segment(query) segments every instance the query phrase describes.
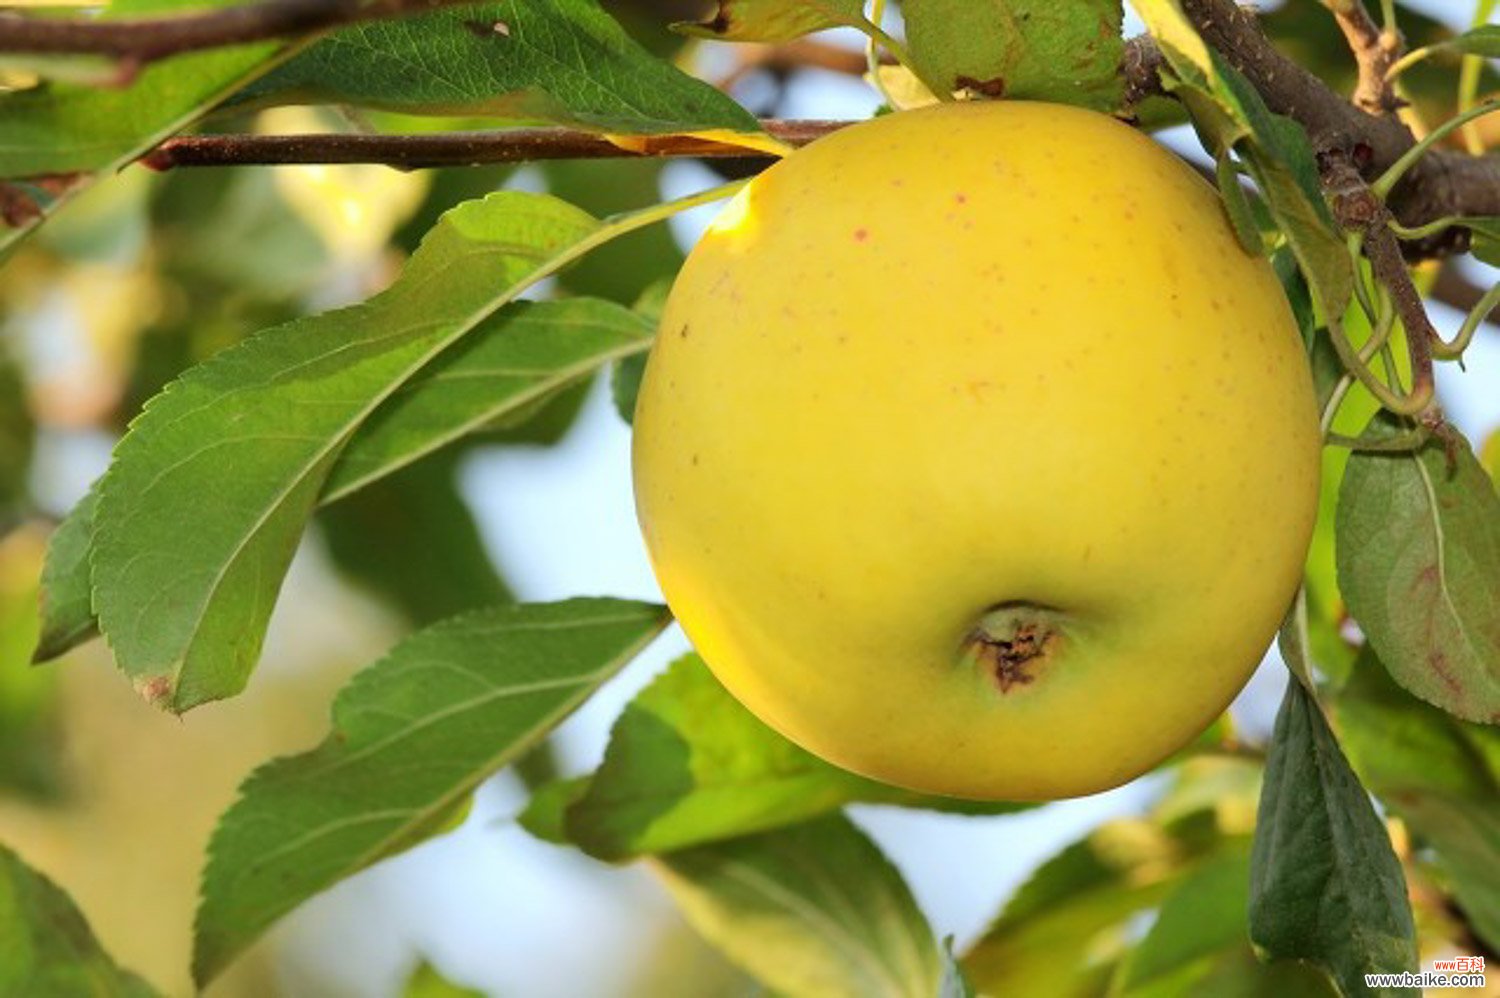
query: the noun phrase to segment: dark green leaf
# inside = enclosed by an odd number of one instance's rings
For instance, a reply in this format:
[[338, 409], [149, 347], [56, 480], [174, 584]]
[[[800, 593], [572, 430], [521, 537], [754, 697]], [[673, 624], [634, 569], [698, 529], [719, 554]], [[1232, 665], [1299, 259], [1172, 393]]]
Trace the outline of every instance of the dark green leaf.
[[[69, 196], [96, 178], [109, 176], [209, 110], [239, 86], [265, 71], [291, 49], [278, 42], [264, 42], [186, 54], [147, 65], [128, 86], [96, 87], [72, 83], [54, 82], [0, 95], [0, 179], [57, 175], [57, 181], [18, 189], [35, 203], [37, 212], [30, 221], [16, 228], [0, 228], [0, 254]], [[114, 0], [104, 17], [131, 17], [178, 10], [231, 6], [235, 0]]]
[[49, 542], [41, 580], [40, 601], [41, 629], [33, 660], [38, 663], [48, 661], [97, 636], [97, 623], [92, 612], [90, 574], [88, 561], [97, 495], [97, 482], [55, 530]]
[[1476, 258], [1491, 266], [1500, 266], [1500, 217], [1466, 218], [1462, 224], [1471, 230], [1472, 236], [1471, 251]]
[[446, 451], [435, 454], [374, 483], [320, 512], [318, 521], [334, 563], [342, 573], [393, 604], [411, 623], [422, 626], [465, 611], [511, 601], [512, 597], [486, 553], [477, 524], [457, 488], [457, 458], [461, 455]]
[[413, 845], [437, 829], [484, 778], [532, 746], [659, 633], [669, 619], [663, 607], [596, 598], [475, 612], [420, 632], [398, 645], [385, 659], [357, 675], [334, 701], [332, 732], [322, 745], [306, 754], [275, 760], [253, 773], [242, 786], [238, 801], [224, 814], [210, 844], [196, 929], [194, 975], [205, 984], [236, 954], [301, 901], [381, 859]]
[[1238, 169], [1228, 154], [1219, 154], [1216, 159], [1216, 181], [1229, 219], [1238, 239], [1246, 252], [1258, 256], [1263, 255], [1265, 250], [1264, 242], [1252, 209], [1248, 194], [1242, 184]]
[[626, 423], [632, 424], [646, 364], [646, 355], [642, 354], [616, 362], [611, 373], [611, 393], [617, 412]]
[[593, 0], [511, 0], [437, 11], [420, 16], [352, 25], [321, 41], [248, 89], [244, 96], [257, 101], [351, 104], [430, 114], [480, 114], [541, 121], [608, 132], [638, 134], [723, 130], [759, 132], [755, 118], [725, 95], [640, 48]]
[[45, 536], [39, 525], [28, 525], [0, 538], [0, 801], [8, 794], [35, 802], [56, 802], [66, 789], [67, 740], [63, 739], [63, 704], [56, 671], [33, 668], [31, 658], [39, 630], [38, 579], [43, 561]]
[[965, 971], [980, 993], [998, 995], [1102, 995], [1113, 966], [1125, 953], [1124, 926], [1156, 905], [1181, 875], [1225, 843], [1210, 812], [1198, 811], [1186, 818], [1166, 824], [1140, 819], [1120, 820], [1106, 824], [1044, 863], [1010, 900], [1005, 910], [963, 959]]
[[992, 805], [926, 796], [873, 781], [835, 767], [793, 744], [760, 722], [722, 687], [696, 655], [680, 659], [627, 706], [615, 724], [603, 762], [584, 793], [566, 812], [565, 826], [569, 839], [599, 858], [620, 859], [639, 854], [663, 852], [798, 822], [854, 802], [886, 803], [943, 808], [970, 813], [1004, 813], [1021, 805]]
[[715, 16], [711, 20], [694, 24], [678, 24], [673, 27], [686, 34], [731, 41], [752, 42], [770, 42], [787, 41], [817, 31], [846, 26], [857, 26], [865, 22], [863, 0], [718, 0]]
[[1500, 25], [1489, 24], [1473, 28], [1453, 38], [1440, 43], [1433, 47], [1457, 52], [1467, 55], [1474, 55], [1490, 58], [1500, 58]]
[[1162, 902], [1154, 924], [1124, 962], [1111, 993], [1130, 998], [1172, 998], [1179, 995], [1211, 995], [1224, 998], [1333, 998], [1337, 992], [1324, 974], [1295, 960], [1260, 964], [1250, 946], [1247, 918], [1250, 870], [1250, 843], [1237, 842], [1184, 878]]
[[1123, 55], [1121, 32], [1123, 13], [1121, 0], [1081, 0], [1065, 4], [1050, 0], [905, 0], [903, 10], [912, 58], [923, 77], [954, 91], [969, 89], [990, 97], [1048, 100], [1110, 110], [1119, 106], [1123, 95], [1120, 68]]
[[[632, 424], [642, 379], [644, 375], [647, 359], [647, 354], [640, 354], [618, 360], [611, 371], [611, 394], [618, 413], [627, 424]], [[653, 328], [658, 326], [672, 283], [671, 278], [663, 278], [644, 289], [634, 303], [633, 310], [651, 323]]]
[[702, 935], [776, 992], [795, 998], [899, 998], [930, 998], [942, 977], [938, 945], [903, 880], [874, 844], [843, 815], [831, 815], [801, 825], [675, 853], [657, 861], [664, 880], [686, 917]]
[[[1434, 438], [1417, 451], [1392, 453], [1358, 452], [1350, 456], [1339, 495], [1336, 550], [1339, 588], [1375, 652], [1400, 685], [1419, 697], [1465, 720], [1500, 722], [1500, 502], [1495, 487], [1457, 431], [1451, 430], [1454, 447]], [[1380, 413], [1365, 431], [1371, 439], [1386, 439], [1404, 430], [1398, 418]]]
[[1366, 973], [1401, 973], [1418, 969], [1415, 933], [1403, 873], [1380, 817], [1348, 764], [1316, 703], [1298, 682], [1290, 682], [1279, 712], [1268, 758], [1252, 858], [1250, 932], [1261, 953], [1270, 958], [1302, 959], [1327, 969], [1346, 995], [1415, 994], [1413, 989], [1373, 991], [1363, 984]]
[[[571, 295], [591, 296], [617, 302], [633, 302], [656, 282], [669, 281], [677, 273], [685, 256], [669, 226], [654, 226], [625, 235], [595, 250], [559, 276], [559, 285]], [[638, 160], [566, 160], [547, 163], [545, 169], [548, 192], [601, 218], [661, 200], [662, 160], [642, 159]]]
[[1500, 732], [1490, 726], [1461, 722], [1413, 697], [1395, 685], [1377, 659], [1367, 649], [1333, 703], [1342, 741], [1363, 780], [1407, 825], [1414, 834], [1430, 846], [1474, 932], [1492, 948], [1500, 947]]
[[1234, 149], [1252, 176], [1303, 271], [1325, 321], [1338, 321], [1353, 293], [1353, 269], [1345, 243], [1322, 196], [1311, 146], [1300, 126], [1286, 118], [1271, 114], [1254, 88], [1220, 56], [1203, 43], [1175, 0], [1137, 0], [1135, 5], [1161, 49], [1175, 77], [1170, 87], [1191, 111], [1195, 124], [1215, 151]]
[[586, 776], [556, 779], [541, 785], [532, 795], [526, 807], [517, 818], [518, 823], [533, 836], [543, 841], [559, 845], [570, 845], [565, 826], [565, 817], [567, 809], [584, 795], [589, 785], [590, 777]]
[[119, 968], [102, 949], [82, 914], [63, 890], [24, 863], [8, 849], [0, 845], [0, 994], [41, 998], [148, 998], [158, 993], [137, 976]]
[[27, 479], [34, 447], [35, 428], [28, 401], [28, 394], [19, 368], [4, 345], [0, 342], [0, 537], [19, 519], [28, 488]]
[[434, 229], [391, 288], [366, 303], [267, 330], [185, 374], [152, 402], [120, 445], [100, 488], [92, 560], [94, 608], [119, 664], [148, 699], [177, 711], [242, 690], [257, 659], [265, 627], [291, 556], [339, 453], [375, 410], [429, 362], [526, 288], [613, 231], [586, 214], [546, 196], [504, 192], [456, 208]]

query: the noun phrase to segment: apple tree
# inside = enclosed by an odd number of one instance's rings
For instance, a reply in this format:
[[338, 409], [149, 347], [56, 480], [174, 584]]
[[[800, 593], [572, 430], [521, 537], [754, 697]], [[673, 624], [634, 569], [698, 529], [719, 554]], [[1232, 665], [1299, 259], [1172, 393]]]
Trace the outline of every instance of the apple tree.
[[[1500, 439], [1470, 443], [1444, 410], [1447, 376], [1497, 333], [1500, 295], [1478, 276], [1500, 261], [1499, 145], [1494, 0], [1446, 23], [1398, 0], [1288, 0], [1263, 12], [1207, 0], [876, 0], [721, 0], [701, 5], [614, 0], [117, 0], [98, 12], [36, 8], [0, 15], [0, 792], [0, 995], [149, 995], [218, 984], [284, 916], [347, 878], [456, 828], [485, 780], [510, 770], [529, 794], [518, 824], [549, 846], [651, 870], [744, 992], [796, 995], [1416, 994], [1409, 977], [1435, 958], [1500, 953]], [[1322, 485], [1300, 585], [1279, 621], [1286, 693], [1265, 733], [1213, 715], [1145, 779], [1142, 811], [1057, 846], [976, 938], [957, 947], [848, 809], [871, 805], [971, 815], [1003, 842], [1011, 816], [1040, 802], [953, 798], [849, 772], [781, 735], [719, 683], [710, 642], [671, 663], [620, 710], [596, 767], [560, 768], [549, 736], [674, 623], [667, 604], [584, 593], [552, 603], [517, 601], [457, 484], [465, 461], [486, 449], [553, 446], [573, 423], [590, 385], [607, 378], [620, 421], [631, 423], [659, 320], [684, 256], [666, 223], [734, 196], [775, 163], [859, 122], [781, 116], [818, 73], [868, 88], [881, 114], [920, 115], [943, 103], [1027, 100], [1082, 107], [1152, 136], [1213, 192], [1212, 218], [1265, 273], [1296, 333], [1298, 374], [1315, 396]], [[236, 789], [191, 857], [198, 901], [192, 924], [130, 926], [179, 935], [191, 961], [149, 971], [113, 948], [68, 854], [87, 852], [98, 882], [145, 861], [104, 826], [36, 818], [99, 791], [68, 747], [87, 736], [122, 763], [116, 817], [151, 810], [159, 788], [204, 789], [204, 759], [232, 750]], [[324, 629], [365, 627], [382, 647], [336, 689], [311, 682], [286, 695], [322, 739], [268, 740], [222, 710], [270, 683], [268, 631], [295, 555], [310, 548], [382, 613], [373, 626], [328, 603]], [[125, 727], [117, 700], [84, 707], [67, 686], [92, 656], [158, 713]], [[203, 756], [135, 753], [161, 712], [187, 716]], [[71, 491], [52, 483], [71, 452], [106, 442], [107, 471]], [[663, 164], [689, 161], [703, 182], [665, 198]], [[975, 461], [972, 488], [1006, 486], [1004, 462]], [[425, 966], [408, 993], [457, 993]], [[1076, 280], [1077, 294], [1111, 306], [1108, 282]], [[1084, 754], [1095, 715], [1067, 719]]]

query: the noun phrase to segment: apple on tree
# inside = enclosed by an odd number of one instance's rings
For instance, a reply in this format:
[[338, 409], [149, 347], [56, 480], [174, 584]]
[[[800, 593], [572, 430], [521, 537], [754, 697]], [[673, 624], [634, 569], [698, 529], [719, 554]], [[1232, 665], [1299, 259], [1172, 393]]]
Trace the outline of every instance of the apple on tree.
[[834, 133], [766, 170], [727, 207], [686, 261], [668, 302], [640, 393], [633, 450], [639, 519], [668, 603], [718, 678], [761, 719], [808, 749], [856, 772], [918, 790], [982, 799], [1053, 799], [1105, 790], [1141, 774], [1184, 745], [1224, 710], [1258, 663], [1297, 589], [1317, 507], [1320, 438], [1313, 386], [1298, 330], [1270, 265], [1242, 249], [1213, 190], [1170, 152], [1113, 118], [1071, 107], [1020, 102], [972, 102], [893, 114]]

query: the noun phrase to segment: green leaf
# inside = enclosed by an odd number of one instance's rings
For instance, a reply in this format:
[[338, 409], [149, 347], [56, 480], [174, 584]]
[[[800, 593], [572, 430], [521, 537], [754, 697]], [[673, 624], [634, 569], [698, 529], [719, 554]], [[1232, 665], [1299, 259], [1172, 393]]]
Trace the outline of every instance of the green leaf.
[[[1431, 439], [1417, 452], [1356, 452], [1349, 459], [1338, 499], [1336, 551], [1339, 587], [1374, 651], [1403, 688], [1465, 720], [1500, 722], [1500, 501], [1493, 484], [1457, 431], [1449, 429], [1454, 443], [1450, 451], [1440, 439]], [[1404, 430], [1400, 419], [1379, 413], [1365, 432], [1371, 439], [1386, 439]]]
[[43, 563], [45, 538], [41, 525], [31, 524], [0, 537], [0, 801], [10, 796], [31, 803], [55, 803], [66, 794], [70, 743], [65, 737], [64, 714], [58, 674], [53, 670], [34, 669], [30, 661], [40, 627], [38, 578]]
[[120, 665], [149, 699], [177, 712], [242, 690], [257, 659], [265, 627], [291, 556], [338, 454], [378, 407], [437, 356], [530, 285], [614, 233], [642, 223], [626, 219], [608, 226], [562, 202], [543, 196], [504, 191], [451, 210], [422, 244], [392, 288], [362, 304], [271, 328], [193, 369], [152, 400], [120, 445], [100, 488], [92, 560], [95, 611]]
[[693, 36], [740, 42], [771, 42], [788, 41], [810, 33], [833, 28], [864, 25], [863, 0], [717, 0], [716, 14], [712, 19], [701, 23], [681, 23], [673, 25], [674, 30]]
[[1323, 973], [1297, 961], [1258, 962], [1250, 945], [1246, 910], [1249, 898], [1250, 842], [1237, 842], [1188, 875], [1165, 898], [1149, 931], [1122, 965], [1110, 993], [1131, 998], [1165, 998], [1193, 994], [1277, 998], [1333, 998], [1337, 993]]
[[[618, 360], [612, 369], [610, 383], [611, 395], [618, 413], [627, 424], [632, 424], [647, 360], [645, 353]], [[634, 303], [633, 310], [647, 320], [654, 329], [658, 326], [672, 283], [671, 278], [664, 278], [645, 288]]]
[[1188, 106], [1199, 132], [1207, 137], [1215, 152], [1234, 149], [1254, 180], [1306, 276], [1325, 322], [1338, 322], [1353, 293], [1353, 270], [1345, 242], [1322, 196], [1311, 145], [1301, 127], [1289, 119], [1271, 113], [1244, 77], [1201, 40], [1175, 0], [1135, 0], [1134, 4], [1174, 74], [1167, 86]]
[[647, 351], [655, 328], [635, 313], [611, 302], [576, 297], [556, 302], [514, 302], [479, 325], [467, 338], [389, 396], [363, 424], [341, 454], [324, 487], [323, 501], [332, 502], [477, 429], [510, 420], [564, 389], [576, 385], [610, 362]]
[[413, 624], [423, 626], [462, 612], [508, 602], [514, 599], [487, 554], [476, 521], [457, 488], [457, 464], [463, 453], [444, 450], [380, 480], [320, 512], [317, 520], [333, 561], [342, 574], [389, 601]]
[[417, 113], [447, 115], [489, 115], [546, 122], [615, 133], [641, 134], [728, 130], [752, 133], [761, 131], [754, 117], [725, 95], [640, 48], [593, 0], [508, 0], [504, 2], [437, 10], [421, 16], [351, 25], [325, 39], [246, 90], [245, 98], [258, 101], [353, 104]]
[[1211, 813], [1201, 811], [1167, 825], [1139, 818], [1110, 822], [1045, 862], [1014, 895], [1003, 912], [963, 959], [965, 972], [982, 994], [1083, 996], [1102, 994], [1113, 966], [1127, 950], [1126, 924], [1157, 904], [1179, 876], [1224, 844]]
[[1432, 46], [1433, 48], [1489, 58], [1500, 58], [1500, 25], [1489, 24], [1470, 29], [1455, 37]]
[[670, 619], [662, 606], [603, 599], [496, 608], [470, 614], [422, 631], [399, 644], [386, 658], [357, 675], [334, 701], [332, 732], [318, 749], [265, 764], [245, 781], [235, 804], [224, 814], [210, 844], [195, 935], [194, 975], [203, 985], [274, 922], [312, 895], [431, 834], [484, 778], [533, 746], [655, 637]]
[[565, 826], [566, 810], [584, 795], [591, 777], [585, 776], [555, 779], [541, 785], [532, 795], [526, 806], [517, 818], [517, 823], [529, 833], [540, 840], [558, 845], [571, 845]]
[[21, 370], [4, 344], [0, 341], [0, 536], [7, 532], [24, 508], [28, 487], [27, 479], [34, 448], [35, 427]]
[[[127, 87], [101, 87], [55, 82], [0, 95], [0, 178], [57, 177], [56, 181], [26, 186], [20, 190], [34, 202], [36, 210], [30, 221], [9, 230], [0, 227], [0, 254], [76, 192], [94, 180], [110, 176], [166, 138], [181, 130], [293, 49], [280, 42], [264, 42], [186, 54], [147, 65]], [[103, 17], [132, 17], [179, 10], [227, 7], [237, 0], [114, 0]]]
[[842, 815], [831, 815], [802, 825], [675, 853], [658, 861], [657, 868], [687, 919], [706, 938], [777, 993], [796, 998], [876, 998], [930, 998], [941, 976], [939, 949], [926, 922], [901, 877], [870, 840]]
[[54, 532], [49, 542], [42, 574], [39, 605], [41, 620], [40, 636], [32, 660], [39, 663], [51, 660], [97, 636], [97, 624], [92, 611], [89, 565], [88, 561], [97, 499], [97, 483], [68, 514]]
[[719, 684], [699, 657], [690, 654], [678, 660], [625, 708], [613, 727], [604, 760], [580, 798], [567, 809], [564, 825], [569, 839], [597, 858], [617, 860], [640, 854], [663, 852], [799, 822], [855, 802], [887, 803], [955, 809], [967, 813], [1002, 813], [1022, 805], [990, 805], [928, 796], [879, 783], [838, 768], [805, 751], [760, 722]]
[[483, 992], [453, 984], [445, 978], [429, 963], [424, 960], [415, 969], [407, 981], [403, 990], [403, 998], [484, 998]]
[[147, 998], [158, 994], [144, 980], [118, 967], [102, 949], [86, 921], [71, 899], [52, 882], [22, 862], [12, 851], [0, 845], [0, 994], [54, 998]]
[[1461, 722], [1411, 696], [1393, 683], [1379, 661], [1367, 649], [1332, 703], [1341, 739], [1364, 783], [1429, 846], [1476, 935], [1493, 949], [1500, 946], [1500, 732], [1489, 726]]
[[[653, 328], [643, 319], [618, 305], [586, 298], [545, 303], [517, 302], [480, 323], [462, 344], [444, 354], [388, 398], [354, 433], [324, 484], [319, 502], [344, 501], [324, 514], [335, 556], [347, 567], [396, 598], [421, 623], [504, 598], [504, 591], [487, 562], [475, 563], [477, 532], [472, 528], [443, 543], [467, 518], [455, 494], [443, 499], [438, 493], [453, 486], [407, 478], [347, 507], [348, 496], [466, 434], [528, 412], [614, 360], [646, 351]], [[88, 541], [93, 513], [93, 496], [66, 521], [54, 544], [45, 582], [47, 632], [38, 659], [52, 658], [96, 633], [89, 601]], [[422, 544], [426, 554], [380, 571], [397, 554], [389, 544], [373, 549], [357, 528], [371, 517], [408, 516], [401, 541]], [[418, 509], [399, 509], [407, 501], [429, 504], [441, 522], [429, 522]], [[425, 564], [443, 568], [436, 578], [426, 578], [412, 567]], [[468, 573], [454, 567], [467, 559], [474, 566]], [[305, 329], [312, 320], [302, 320], [284, 328]], [[447, 559], [431, 558], [433, 550], [449, 550]], [[444, 593], [462, 595], [458, 606]]]
[[1249, 195], [1242, 186], [1238, 169], [1226, 152], [1216, 156], [1215, 178], [1227, 215], [1243, 249], [1248, 253], [1259, 256], [1265, 253], [1264, 242], [1252, 208]]
[[[589, 296], [617, 302], [636, 302], [632, 310], [642, 312], [637, 299], [658, 282], [670, 283], [682, 265], [684, 254], [669, 226], [657, 226], [631, 233], [597, 249], [559, 276], [559, 286], [571, 296]], [[633, 160], [562, 160], [550, 162], [543, 166], [548, 192], [601, 218], [662, 199], [661, 176], [665, 161], [646, 158]]]
[[1491, 266], [1500, 266], [1500, 217], [1477, 217], [1463, 220], [1463, 225], [1471, 230], [1472, 236], [1471, 252], [1476, 259]]
[[1252, 858], [1250, 934], [1262, 954], [1272, 958], [1303, 959], [1326, 969], [1346, 995], [1416, 994], [1412, 988], [1374, 992], [1363, 984], [1366, 973], [1401, 973], [1418, 969], [1415, 933], [1402, 870], [1381, 820], [1340, 749], [1319, 708], [1299, 683], [1289, 682], [1270, 745]]
[[991, 97], [1046, 100], [1109, 110], [1119, 107], [1124, 92], [1119, 70], [1124, 52], [1121, 34], [1123, 11], [1120, 0], [1077, 0], [1068, 4], [1049, 0], [905, 0], [903, 10], [911, 56], [922, 77], [953, 91], [969, 89]]

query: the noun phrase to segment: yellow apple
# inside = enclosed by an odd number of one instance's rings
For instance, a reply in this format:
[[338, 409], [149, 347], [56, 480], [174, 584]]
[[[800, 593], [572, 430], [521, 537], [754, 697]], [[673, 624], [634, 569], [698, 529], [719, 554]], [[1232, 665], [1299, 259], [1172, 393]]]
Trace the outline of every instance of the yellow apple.
[[830, 135], [775, 165], [731, 201], [689, 257], [670, 295], [641, 389], [633, 452], [638, 515], [660, 585], [688, 635], [727, 688], [766, 723], [818, 755], [864, 775], [919, 790], [973, 798], [1049, 799], [1101, 791], [1137, 776], [1189, 741], [1226, 707], [1264, 653], [1298, 585], [1318, 495], [1319, 435], [1311, 378], [1293, 319], [1270, 266], [1239, 246], [1213, 190], [1172, 154], [1121, 122], [1070, 107], [1003, 102], [948, 105], [879, 118]]

